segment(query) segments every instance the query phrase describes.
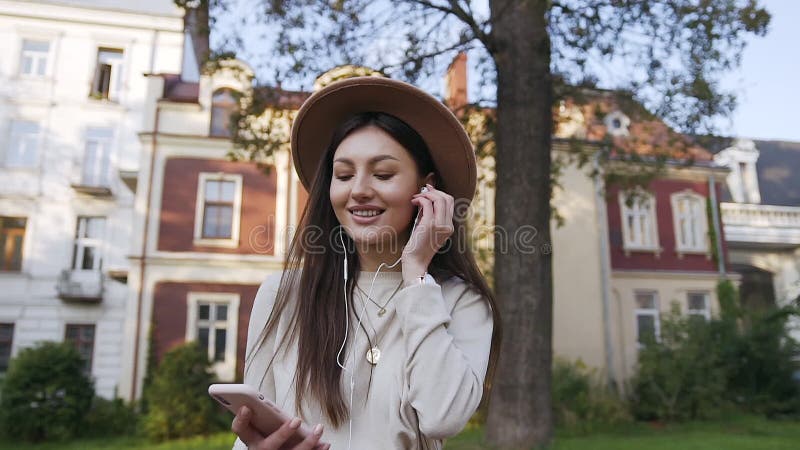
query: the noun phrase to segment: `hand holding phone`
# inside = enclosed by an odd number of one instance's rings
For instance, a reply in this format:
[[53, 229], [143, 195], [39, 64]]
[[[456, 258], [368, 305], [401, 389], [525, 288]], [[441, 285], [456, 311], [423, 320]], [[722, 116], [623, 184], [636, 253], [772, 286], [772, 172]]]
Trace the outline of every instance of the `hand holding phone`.
[[320, 441], [322, 433], [322, 425], [318, 425], [312, 429], [302, 424], [299, 418], [290, 418], [286, 415], [271, 401], [251, 386], [242, 384], [212, 384], [208, 391], [210, 395], [235, 415], [231, 428], [248, 447], [266, 450], [327, 450], [330, 446]]

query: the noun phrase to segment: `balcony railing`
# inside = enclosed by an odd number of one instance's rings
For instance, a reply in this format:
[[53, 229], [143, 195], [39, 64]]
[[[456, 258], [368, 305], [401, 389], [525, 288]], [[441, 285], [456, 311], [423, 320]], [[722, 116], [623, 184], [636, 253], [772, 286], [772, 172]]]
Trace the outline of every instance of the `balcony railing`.
[[782, 245], [800, 245], [800, 207], [795, 207], [753, 204], [721, 203], [722, 220], [727, 241], [771, 244]]
[[69, 301], [77, 301], [95, 303], [102, 301], [103, 287], [103, 275], [101, 271], [97, 270], [63, 270], [58, 280], [57, 287], [58, 294], [61, 299]]

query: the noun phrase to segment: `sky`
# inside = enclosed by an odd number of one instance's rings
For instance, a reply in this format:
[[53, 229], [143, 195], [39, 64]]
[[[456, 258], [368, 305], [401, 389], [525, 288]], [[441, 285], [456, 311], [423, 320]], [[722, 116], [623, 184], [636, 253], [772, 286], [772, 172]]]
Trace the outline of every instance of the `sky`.
[[743, 54], [741, 69], [727, 76], [724, 82], [737, 93], [739, 105], [732, 118], [732, 125], [723, 125], [721, 131], [727, 135], [762, 139], [785, 140], [800, 142], [800, 70], [800, 0], [761, 0], [761, 2], [773, 16], [766, 36], [762, 38], [751, 38]]
[[[738, 106], [733, 115], [718, 122], [718, 134], [722, 135], [772, 140], [784, 140], [800, 142], [800, 66], [800, 0], [758, 0], [772, 15], [767, 35], [763, 37], [749, 36], [747, 45], [742, 56], [740, 68], [723, 77], [723, 85], [737, 94]], [[265, 49], [264, 42], [270, 40], [253, 29], [244, 32], [246, 42], [259, 43], [240, 52], [240, 56], [247, 61], [252, 58], [253, 53], [262, 53]], [[252, 14], [251, 8], [262, 0], [233, 0], [238, 4], [231, 16]], [[470, 81], [470, 98], [475, 100], [478, 90], [474, 78], [476, 74], [472, 71], [469, 75]], [[488, 12], [488, 1], [476, 1], [476, 13], [485, 16]], [[221, 19], [221, 28], [236, 28], [235, 22], [230, 17]], [[212, 47], [216, 38], [212, 33]], [[442, 92], [432, 92], [440, 96]]]

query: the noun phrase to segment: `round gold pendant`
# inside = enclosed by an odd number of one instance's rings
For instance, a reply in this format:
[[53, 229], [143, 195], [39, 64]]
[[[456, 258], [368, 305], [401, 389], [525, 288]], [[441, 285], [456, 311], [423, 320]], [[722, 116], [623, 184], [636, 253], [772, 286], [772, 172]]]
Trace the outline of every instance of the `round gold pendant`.
[[381, 354], [380, 350], [376, 347], [372, 347], [374, 348], [369, 349], [366, 354], [366, 358], [369, 363], [373, 365], [377, 364], [380, 358]]
[[378, 313], [378, 316], [381, 317], [386, 313], [386, 309], [385, 308], [381, 308]]

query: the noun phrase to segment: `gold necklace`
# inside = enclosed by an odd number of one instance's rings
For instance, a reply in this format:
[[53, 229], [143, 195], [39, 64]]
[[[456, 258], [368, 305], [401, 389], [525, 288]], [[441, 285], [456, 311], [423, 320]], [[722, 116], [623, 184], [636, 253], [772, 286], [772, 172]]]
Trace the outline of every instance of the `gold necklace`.
[[386, 312], [386, 307], [400, 289], [403, 281], [401, 280], [397, 287], [395, 289], [384, 304], [382, 305], [378, 303], [374, 300], [356, 284], [356, 288], [371, 302], [379, 308], [378, 315], [380, 317], [384, 316]]
[[[369, 315], [367, 318], [370, 328], [372, 328], [375, 342], [375, 345], [366, 351], [366, 359], [371, 365], [376, 366], [381, 356], [381, 351], [378, 346], [378, 339], [377, 332], [370, 320]], [[356, 286], [363, 295], [362, 302], [364, 297], [380, 308], [378, 314], [379, 316], [383, 316], [387, 312], [385, 308], [398, 291], [402, 285], [402, 279], [401, 281], [383, 306], [376, 302], [366, 293], [360, 287]]]

